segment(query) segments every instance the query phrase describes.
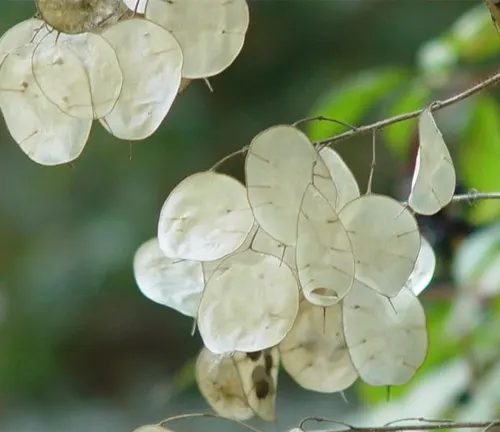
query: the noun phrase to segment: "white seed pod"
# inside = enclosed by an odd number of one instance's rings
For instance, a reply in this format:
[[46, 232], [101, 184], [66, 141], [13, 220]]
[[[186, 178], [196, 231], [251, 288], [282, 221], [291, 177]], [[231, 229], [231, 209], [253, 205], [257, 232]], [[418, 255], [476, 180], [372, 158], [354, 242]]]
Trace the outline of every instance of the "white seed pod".
[[419, 146], [413, 178], [411, 190], [408, 200], [409, 206], [417, 213], [425, 215], [433, 215], [451, 202], [456, 188], [456, 175], [454, 166], [449, 151], [437, 126], [433, 117], [431, 110], [428, 108], [421, 113], [419, 120]]
[[159, 425], [144, 425], [146, 426], [142, 426], [134, 430], [134, 432], [174, 432], [171, 430], [166, 428]]
[[414, 269], [405, 286], [413, 292], [417, 297], [429, 284], [433, 277], [436, 265], [436, 257], [433, 248], [426, 239], [422, 236], [420, 249]]
[[[275, 256], [281, 260], [291, 268], [296, 276], [295, 247], [285, 247], [279, 242], [270, 236], [263, 230], [259, 226], [255, 221], [254, 224], [241, 246], [236, 249], [232, 254], [242, 252], [249, 249], [253, 250], [253, 251]], [[205, 283], [207, 282], [215, 270], [227, 256], [214, 261], [202, 262]]]
[[207, 171], [194, 174], [186, 178], [174, 188], [163, 205], [160, 213], [158, 229], [158, 236], [161, 249], [168, 257], [204, 261], [210, 261], [219, 259], [235, 251], [244, 242], [253, 226], [254, 220], [246, 195], [245, 187], [237, 180], [229, 176], [211, 171]]
[[280, 259], [292, 269], [296, 274], [296, 267], [295, 246], [286, 246], [272, 237], [261, 228], [259, 228], [255, 235], [251, 246], [254, 251], [272, 255]]
[[122, 0], [125, 4], [130, 10], [135, 12], [139, 14], [143, 14], [145, 13], [146, 5], [148, 2], [148, 0]]
[[56, 165], [70, 162], [78, 157], [86, 144], [92, 124], [92, 119], [78, 119], [70, 117], [59, 109], [45, 97], [35, 80], [32, 71], [31, 62], [35, 45], [29, 45], [17, 49], [8, 55], [0, 68], [0, 107], [10, 134], [28, 156], [34, 161], [43, 165]]
[[230, 256], [219, 265], [205, 287], [198, 314], [198, 327], [205, 346], [211, 351], [217, 353], [227, 353], [237, 351], [249, 352], [262, 350], [277, 345], [286, 335], [292, 326], [298, 312], [299, 292], [298, 283], [289, 267], [276, 257], [247, 250]]
[[336, 186], [337, 193], [337, 197], [333, 207], [338, 212], [349, 202], [361, 196], [358, 184], [354, 176], [345, 162], [336, 151], [329, 147], [324, 147], [319, 153], [322, 159], [327, 167]]
[[334, 209], [327, 200], [313, 185], [309, 185], [304, 194], [298, 220], [296, 254], [297, 271], [304, 295], [309, 302], [321, 306], [330, 306], [339, 302], [350, 290], [354, 281], [355, 263], [351, 241], [342, 223]]
[[291, 330], [279, 346], [283, 366], [287, 373], [302, 387], [308, 390], [326, 393], [331, 393], [345, 390], [353, 384], [358, 375], [350, 359], [349, 353], [344, 339], [342, 321], [341, 303], [327, 308], [316, 306], [307, 301], [301, 301], [298, 316]]
[[107, 41], [99, 35], [94, 33], [85, 33], [77, 35], [59, 35], [59, 43], [65, 43], [78, 56], [85, 70], [90, 89], [90, 93], [93, 118], [98, 119], [104, 117], [109, 114], [114, 107], [122, 90], [123, 80], [123, 76], [119, 62], [115, 51]]
[[184, 63], [182, 73], [182, 77], [194, 79], [211, 77], [218, 74], [230, 66], [242, 49], [249, 22], [249, 13], [248, 6], [245, 0], [184, 0], [180, 1], [148, 0], [145, 12], [146, 18], [160, 25], [172, 33], [179, 42], [184, 55]]
[[196, 316], [204, 287], [204, 283], [201, 263], [197, 261], [181, 260], [170, 259], [164, 255], [159, 247], [157, 238], [152, 238], [141, 245], [134, 255], [133, 266], [134, 276], [137, 284], [143, 295], [155, 302], [176, 310], [185, 315], [192, 317]]
[[259, 134], [253, 139], [247, 154], [245, 165], [246, 182], [248, 191], [248, 196], [255, 218], [261, 227], [271, 236], [286, 246], [295, 246], [297, 238], [297, 226], [299, 213], [303, 195], [308, 185], [314, 183], [328, 199], [336, 200], [336, 189], [327, 167], [321, 159], [305, 134], [293, 126], [287, 125], [278, 125], [267, 129]]
[[42, 19], [53, 28], [63, 33], [74, 34], [90, 31], [116, 21], [128, 10], [121, 0], [79, 0], [75, 1], [61, 0], [35, 0], [35, 3]]
[[242, 421], [253, 417], [254, 413], [246, 398], [240, 376], [235, 363], [231, 355], [227, 354], [217, 354], [213, 353], [206, 348], [203, 348], [198, 356], [195, 368], [196, 380], [201, 393], [207, 402], [214, 410], [218, 414], [225, 417]]
[[34, 51], [32, 62], [33, 74], [37, 83], [45, 96], [63, 112], [72, 117], [86, 119], [93, 119], [92, 98], [89, 78], [80, 59], [66, 43], [56, 43], [57, 34], [54, 33], [37, 45]]
[[17, 24], [4, 33], [0, 39], [0, 65], [7, 54], [18, 48], [32, 43], [36, 43], [41, 39], [47, 35], [49, 31], [45, 24], [42, 20], [31, 18]]
[[410, 290], [403, 288], [397, 296], [389, 299], [378, 294], [374, 291], [370, 290], [355, 282], [354, 286], [343, 302], [343, 325], [345, 338], [353, 364], [362, 380], [371, 385], [380, 386], [401, 385], [409, 381], [424, 361], [428, 346], [425, 313], [418, 299]]
[[388, 297], [393, 297], [402, 289], [413, 271], [420, 248], [421, 238], [416, 220], [409, 210], [394, 199], [382, 195], [368, 194], [348, 203], [340, 212], [339, 216], [351, 240], [356, 264], [355, 278], [362, 284]]
[[261, 418], [267, 421], [275, 421], [276, 417], [275, 407], [277, 390], [277, 385], [279, 365], [279, 352], [277, 348], [270, 348], [272, 349], [248, 353], [234, 352], [233, 359], [240, 377], [244, 393], [247, 401], [253, 412]]
[[[217, 267], [230, 255], [248, 250], [254, 241], [255, 236], [260, 230], [258, 225], [255, 221], [253, 225], [247, 236], [243, 242], [234, 252], [219, 259], [212, 261], [203, 261], [202, 264], [205, 285], [210, 278]], [[262, 252], [261, 250], [257, 252]]]
[[118, 138], [126, 140], [141, 140], [147, 138], [155, 132], [168, 113], [179, 90], [181, 79], [181, 73], [183, 58], [180, 46], [174, 37], [162, 27], [144, 19], [138, 18], [132, 18], [118, 23], [105, 29], [101, 34], [110, 44], [115, 51], [123, 74], [123, 85], [117, 101], [112, 111], [100, 121], [106, 130]]

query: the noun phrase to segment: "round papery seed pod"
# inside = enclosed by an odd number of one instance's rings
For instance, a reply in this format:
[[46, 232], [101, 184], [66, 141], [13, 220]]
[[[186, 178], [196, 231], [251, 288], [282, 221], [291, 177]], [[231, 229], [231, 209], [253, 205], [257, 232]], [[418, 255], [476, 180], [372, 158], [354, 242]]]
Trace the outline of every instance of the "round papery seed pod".
[[242, 421], [253, 417], [254, 412], [248, 404], [238, 370], [232, 356], [228, 354], [217, 354], [213, 353], [206, 348], [203, 348], [198, 356], [195, 368], [196, 380], [201, 393], [210, 406], [220, 415]]
[[134, 255], [133, 266], [134, 275], [137, 285], [144, 296], [155, 302], [174, 309], [183, 314], [192, 317], [196, 316], [204, 287], [204, 283], [201, 262], [195, 261], [173, 259], [166, 257], [159, 247], [157, 238], [152, 238], [141, 245]]
[[81, 119], [72, 117], [60, 110], [56, 105], [49, 101], [38, 85], [34, 77], [32, 67], [32, 61], [35, 45], [28, 45], [19, 48], [7, 55], [0, 68], [0, 81], [2, 85], [0, 92], [0, 107], [10, 134], [28, 156], [37, 163], [44, 165], [56, 165], [70, 162], [78, 157], [86, 144], [92, 124], [92, 118]]
[[139, 18], [133, 18], [118, 23], [105, 29], [100, 33], [115, 50], [123, 75], [123, 86], [115, 105], [110, 113], [99, 120], [105, 129], [117, 138], [125, 140], [142, 140], [150, 136], [156, 131], [167, 115], [178, 93], [181, 82], [181, 73], [183, 58], [181, 49], [176, 39], [165, 29], [149, 21]]
[[298, 312], [299, 292], [298, 284], [291, 269], [279, 259], [273, 256], [247, 250], [231, 255], [218, 266], [208, 281], [203, 294], [198, 313], [198, 329], [206, 347], [216, 353], [228, 353], [236, 351], [250, 352], [263, 350], [274, 346], [281, 342], [291, 328]]
[[264, 231], [284, 245], [289, 246], [295, 246], [297, 241], [297, 226], [300, 209], [304, 193], [307, 187], [312, 184], [331, 202], [336, 202], [336, 187], [326, 166], [305, 134], [293, 126], [287, 125], [278, 125], [267, 129], [254, 137], [247, 154], [245, 162], [245, 174], [249, 201], [256, 220]]
[[352, 244], [341, 220], [326, 198], [311, 184], [306, 188], [300, 208], [297, 231], [296, 257], [297, 271], [304, 295], [311, 303], [321, 306], [330, 306], [339, 302], [350, 290], [354, 281], [355, 263]]
[[428, 344], [425, 313], [420, 302], [410, 289], [404, 287], [397, 296], [389, 299], [363, 286], [356, 281], [353, 287], [344, 300], [342, 306], [342, 312], [344, 335], [352, 362], [362, 380], [371, 385], [378, 386], [401, 385], [409, 381], [422, 364], [426, 356]]
[[163, 206], [160, 213], [158, 228], [158, 237], [161, 249], [168, 257], [201, 261], [213, 261], [224, 257], [235, 251], [243, 244], [254, 224], [254, 219], [246, 195], [245, 187], [235, 179], [229, 176], [211, 171], [207, 171], [191, 175], [178, 184], [170, 194]]
[[338, 392], [346, 389], [352, 385], [358, 376], [350, 358], [348, 349], [345, 343], [343, 332], [341, 303], [325, 308], [313, 305], [304, 299], [300, 305], [298, 316], [292, 329], [279, 346], [282, 364], [287, 373], [303, 388], [314, 391], [328, 393]]
[[193, 79], [210, 77], [218, 74], [230, 66], [242, 49], [249, 22], [249, 13], [248, 6], [245, 0], [173, 0], [168, 1], [160, 0], [148, 0], [145, 10], [145, 17], [163, 27], [173, 34], [181, 46], [185, 59], [182, 72], [182, 77]]
[[391, 197], [368, 193], [348, 203], [339, 213], [339, 217], [349, 236], [353, 249], [355, 261], [355, 277], [356, 281], [368, 288], [376, 291], [385, 296], [390, 297], [396, 296], [408, 280], [415, 266], [421, 243], [421, 237], [416, 220], [409, 209]]
[[456, 188], [456, 175], [455, 170], [451, 156], [442, 136], [435, 122], [430, 108], [426, 108], [421, 114], [419, 120], [419, 146], [413, 178], [411, 190], [408, 200], [409, 206], [416, 212], [425, 215], [433, 215], [451, 202]]

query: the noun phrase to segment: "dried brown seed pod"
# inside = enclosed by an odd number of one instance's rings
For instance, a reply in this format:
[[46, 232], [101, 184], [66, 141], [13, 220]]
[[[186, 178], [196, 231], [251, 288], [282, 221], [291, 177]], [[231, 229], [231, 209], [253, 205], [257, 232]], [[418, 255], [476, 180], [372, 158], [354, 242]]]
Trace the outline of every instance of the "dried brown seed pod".
[[122, 0], [35, 0], [36, 6], [41, 18], [49, 25], [60, 32], [71, 34], [76, 34], [90, 31], [117, 21], [126, 16], [130, 15], [130, 11]]

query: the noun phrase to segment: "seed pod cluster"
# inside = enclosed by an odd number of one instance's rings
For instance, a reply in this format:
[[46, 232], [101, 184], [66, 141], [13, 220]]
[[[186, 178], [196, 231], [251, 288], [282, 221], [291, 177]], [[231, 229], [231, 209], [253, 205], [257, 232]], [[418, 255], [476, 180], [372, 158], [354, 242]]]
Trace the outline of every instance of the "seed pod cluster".
[[256, 414], [267, 420], [274, 419], [274, 400], [277, 389], [277, 367], [280, 362], [291, 377], [305, 389], [327, 393], [342, 391], [359, 379], [374, 386], [400, 385], [409, 381], [425, 360], [428, 344], [425, 313], [417, 296], [430, 284], [436, 265], [433, 249], [420, 232], [414, 214], [433, 214], [450, 202], [455, 188], [455, 171], [448, 151], [430, 110], [425, 109], [419, 119], [420, 147], [408, 203], [401, 203], [390, 197], [370, 192], [362, 194], [355, 178], [339, 154], [329, 147], [318, 151], [301, 131], [291, 125], [278, 125], [262, 131], [250, 143], [245, 162], [245, 185], [233, 178], [212, 170], [195, 173], [182, 180], [168, 196], [160, 212], [157, 236], [141, 245], [134, 258], [134, 271], [138, 287], [147, 298], [195, 318], [204, 344], [196, 366], [198, 384], [204, 397], [219, 414], [241, 420]]
[[249, 11], [245, 0], [149, 0], [145, 1], [99, 0], [35, 0], [39, 17], [26, 20], [9, 29], [0, 39], [0, 107], [11, 135], [24, 152], [34, 161], [43, 165], [56, 165], [71, 162], [81, 154], [87, 141], [94, 121], [98, 122], [110, 133], [119, 139], [134, 141], [146, 139], [154, 133], [166, 117], [178, 94], [194, 79], [208, 78], [222, 72], [233, 62], [241, 50], [249, 23]]

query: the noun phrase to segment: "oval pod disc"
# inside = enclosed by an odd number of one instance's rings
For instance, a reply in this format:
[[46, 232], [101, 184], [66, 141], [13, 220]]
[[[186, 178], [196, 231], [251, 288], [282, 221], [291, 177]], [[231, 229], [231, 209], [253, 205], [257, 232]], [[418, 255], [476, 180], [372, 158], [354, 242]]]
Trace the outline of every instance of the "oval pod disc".
[[204, 287], [204, 283], [201, 263], [197, 261], [179, 260], [173, 260], [165, 256], [159, 247], [157, 238], [152, 238], [141, 245], [134, 255], [133, 265], [134, 275], [137, 284], [140, 290], [146, 297], [155, 302], [174, 309], [185, 315], [192, 317], [196, 316]]
[[248, 353], [239, 352], [235, 352], [233, 356], [234, 363], [239, 374], [246, 399], [254, 413], [264, 420], [269, 421], [275, 421], [276, 417], [275, 409], [277, 389], [277, 385], [279, 365], [279, 350], [275, 347], [266, 350]]
[[249, 405], [245, 395], [241, 379], [235, 363], [231, 355], [227, 354], [217, 354], [213, 353], [204, 347], [199, 354], [196, 363], [195, 370], [196, 380], [201, 393], [207, 402], [214, 410], [219, 415], [241, 421], [249, 419], [254, 416], [254, 412]]
[[416, 220], [409, 210], [397, 201], [389, 197], [375, 194], [368, 194], [360, 197], [346, 205], [339, 214], [341, 220], [348, 234], [352, 244], [356, 265], [355, 277], [357, 281], [385, 296], [392, 297], [396, 295], [406, 283], [414, 268], [420, 248], [421, 237]]
[[[295, 247], [286, 247], [276, 240], [268, 235], [265, 231], [261, 229], [257, 223], [255, 222], [251, 230], [244, 241], [241, 246], [236, 249], [234, 253], [241, 252], [250, 249], [254, 251], [277, 257], [290, 267], [296, 277], [297, 269], [296, 271], [295, 251]], [[203, 271], [205, 283], [207, 282], [215, 270], [227, 256], [214, 261], [206, 261], [202, 262]]]
[[345, 390], [353, 384], [358, 375], [350, 359], [349, 353], [344, 339], [341, 308], [340, 304], [325, 308], [313, 305], [304, 299], [300, 305], [299, 313], [292, 329], [279, 346], [283, 366], [287, 373], [302, 387], [308, 390], [326, 393], [331, 393]]
[[161, 249], [168, 257], [202, 261], [212, 261], [226, 256], [234, 251], [243, 244], [254, 223], [253, 216], [247, 200], [244, 186], [235, 179], [229, 176], [211, 171], [207, 171], [191, 175], [178, 184], [170, 194], [163, 206], [160, 213], [158, 229], [158, 236]]
[[408, 200], [409, 206], [417, 213], [425, 215], [433, 215], [450, 203], [455, 192], [456, 184], [456, 175], [454, 166], [449, 151], [437, 126], [429, 107], [421, 113], [419, 120], [419, 146], [413, 178], [411, 190]]
[[292, 326], [298, 311], [299, 293], [298, 285], [291, 269], [276, 257], [247, 250], [230, 256], [222, 262], [208, 281], [203, 294], [198, 314], [198, 328], [205, 346], [211, 351], [217, 353], [228, 353], [236, 351], [253, 352], [276, 346], [286, 335]]
[[40, 88], [46, 97], [62, 111], [72, 117], [87, 119], [93, 119], [92, 99], [89, 78], [82, 62], [73, 50], [65, 43], [56, 42], [57, 34], [52, 34], [35, 47], [32, 63], [33, 74]]
[[298, 217], [303, 196], [307, 186], [313, 182], [327, 198], [336, 199], [336, 189], [325, 164], [320, 158], [306, 135], [295, 127], [288, 125], [278, 125], [270, 128], [260, 133], [253, 139], [247, 154], [245, 165], [246, 182], [248, 191], [248, 198], [255, 218], [259, 224], [267, 233], [280, 242], [287, 246], [295, 246], [297, 238], [297, 229]]
[[181, 49], [176, 39], [165, 29], [145, 19], [135, 18], [122, 21], [105, 29], [101, 34], [109, 43], [115, 51], [123, 74], [123, 85], [120, 94], [112, 111], [100, 121], [106, 130], [118, 138], [126, 140], [143, 140], [155, 132], [168, 113], [178, 93], [181, 81], [181, 73], [183, 58]]
[[173, 1], [157, 0], [148, 0], [145, 11], [145, 17], [167, 29], [178, 40], [184, 54], [183, 77], [193, 79], [210, 77], [218, 74], [230, 66], [242, 49], [249, 22], [249, 13], [248, 6], [245, 0], [177, 0]]
[[298, 219], [296, 257], [298, 275], [304, 295], [309, 302], [321, 306], [330, 306], [339, 302], [349, 291], [354, 281], [355, 263], [351, 241], [341, 221], [333, 208], [326, 199], [313, 185], [309, 185], [304, 194]]
[[378, 386], [401, 385], [409, 381], [424, 361], [428, 345], [425, 313], [418, 299], [410, 290], [405, 288], [395, 297], [389, 299], [370, 290], [355, 282], [354, 286], [343, 302], [343, 325], [345, 338], [353, 364], [362, 380], [371, 385]]
[[121, 0], [34, 0], [41, 18], [49, 25], [60, 32], [71, 34], [83, 33], [114, 22], [121, 17], [128, 9]]
[[333, 207], [338, 213], [346, 204], [360, 196], [359, 186], [354, 176], [348, 166], [336, 151], [329, 147], [324, 147], [319, 153], [322, 160], [323, 160], [329, 171], [337, 190], [337, 197]]
[[43, 165], [56, 165], [70, 162], [78, 157], [86, 144], [92, 124], [92, 119], [79, 119], [71, 117], [63, 112], [47, 99], [36, 82], [32, 72], [31, 62], [35, 45], [28, 45], [15, 50], [6, 57], [0, 68], [0, 108], [4, 116], [7, 127], [11, 135], [25, 153], [34, 161]]
[[122, 90], [123, 80], [123, 74], [116, 53], [109, 43], [102, 37], [98, 34], [92, 33], [85, 33], [77, 35], [59, 35], [59, 43], [63, 42], [78, 56], [85, 70], [90, 90], [92, 113], [94, 118], [97, 119], [104, 117], [109, 114], [114, 107]]
[[18, 48], [29, 44], [33, 42], [37, 42], [42, 38], [49, 34], [49, 29], [46, 28], [45, 23], [41, 20], [32, 18], [21, 22], [12, 27], [4, 33], [0, 39], [0, 64], [2, 63], [7, 54]]

